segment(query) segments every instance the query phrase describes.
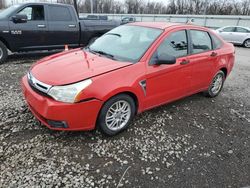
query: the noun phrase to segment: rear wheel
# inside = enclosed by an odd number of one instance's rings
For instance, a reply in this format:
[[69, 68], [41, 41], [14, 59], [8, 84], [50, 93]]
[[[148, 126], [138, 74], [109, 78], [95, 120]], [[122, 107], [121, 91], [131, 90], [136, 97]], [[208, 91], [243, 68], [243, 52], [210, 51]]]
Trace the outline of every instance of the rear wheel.
[[112, 136], [117, 134], [126, 129], [130, 123], [133, 118], [135, 114], [136, 109], [134, 100], [128, 95], [124, 94], [120, 94], [112, 98], [105, 103], [101, 110], [97, 121], [97, 125], [100, 130], [105, 134], [109, 136]]
[[243, 47], [250, 48], [250, 39], [246, 39], [248, 40], [245, 40], [243, 44], [245, 46]]
[[5, 45], [5, 44], [0, 41], [0, 64], [4, 63], [8, 56], [8, 51], [6, 46]]
[[219, 71], [215, 76], [213, 79], [212, 83], [210, 84], [209, 89], [205, 92], [203, 93], [208, 97], [214, 97], [218, 96], [222, 89], [224, 84], [225, 79], [225, 75], [223, 71]]

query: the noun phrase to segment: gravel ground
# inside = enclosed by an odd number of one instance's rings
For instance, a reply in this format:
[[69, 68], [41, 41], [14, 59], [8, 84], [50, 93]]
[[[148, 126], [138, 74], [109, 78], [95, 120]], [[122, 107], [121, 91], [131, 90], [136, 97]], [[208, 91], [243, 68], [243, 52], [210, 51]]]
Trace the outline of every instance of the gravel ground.
[[198, 94], [179, 101], [150, 110], [137, 116], [128, 130], [115, 137], [105, 137], [97, 131], [87, 132], [62, 132], [52, 131], [43, 126], [32, 116], [23, 99], [20, 87], [20, 78], [24, 75], [35, 60], [47, 54], [21, 55], [13, 55], [6, 64], [0, 65], [0, 187], [245, 187], [250, 186], [250, 74], [250, 49], [236, 48], [237, 60], [233, 72], [228, 79], [220, 96], [214, 99], [206, 98]]

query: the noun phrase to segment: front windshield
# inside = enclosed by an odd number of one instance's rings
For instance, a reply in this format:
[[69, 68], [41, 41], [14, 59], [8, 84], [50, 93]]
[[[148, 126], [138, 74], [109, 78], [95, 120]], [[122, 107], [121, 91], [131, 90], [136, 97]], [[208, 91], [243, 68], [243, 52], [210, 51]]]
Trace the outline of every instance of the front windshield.
[[15, 5], [11, 6], [9, 8], [5, 9], [4, 10], [0, 12], [0, 18], [6, 18], [8, 16], [19, 7], [21, 6], [19, 5]]
[[139, 60], [150, 46], [163, 31], [163, 30], [152, 28], [136, 26], [124, 25], [126, 26], [121, 26], [114, 29], [110, 31], [101, 37], [97, 39], [94, 43], [89, 46], [90, 51], [106, 55], [120, 61], [127, 61], [135, 63]]

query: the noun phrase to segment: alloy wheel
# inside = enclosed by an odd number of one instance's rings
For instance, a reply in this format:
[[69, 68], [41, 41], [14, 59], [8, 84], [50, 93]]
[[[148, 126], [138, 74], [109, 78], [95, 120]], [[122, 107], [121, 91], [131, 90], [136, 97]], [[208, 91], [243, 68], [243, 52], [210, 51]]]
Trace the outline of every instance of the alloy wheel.
[[223, 83], [223, 75], [222, 74], [218, 74], [214, 79], [212, 84], [211, 91], [214, 93], [212, 94], [216, 94], [219, 93], [222, 87]]
[[247, 39], [244, 44], [245, 47], [250, 48], [250, 39]]
[[3, 55], [3, 51], [1, 47], [0, 49], [0, 59], [2, 59]]
[[131, 107], [129, 103], [127, 101], [123, 100], [120, 100], [111, 105], [106, 114], [105, 121], [106, 125], [110, 130], [115, 131], [121, 130], [128, 122], [131, 116]]

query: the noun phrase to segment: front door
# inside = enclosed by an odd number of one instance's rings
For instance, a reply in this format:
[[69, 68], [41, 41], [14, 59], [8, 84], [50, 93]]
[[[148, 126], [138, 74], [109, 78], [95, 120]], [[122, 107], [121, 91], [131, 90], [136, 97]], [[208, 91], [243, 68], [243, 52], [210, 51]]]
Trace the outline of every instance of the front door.
[[[161, 43], [151, 58], [150, 62], [147, 66], [146, 81], [146, 97], [145, 104], [146, 108], [151, 108], [155, 106], [175, 100], [185, 96], [190, 86], [191, 67], [189, 63], [188, 54], [188, 48], [187, 35], [186, 30], [180, 30], [178, 31], [174, 31], [167, 35], [165, 39]], [[154, 65], [154, 62], [158, 60], [156, 59], [163, 54], [176, 57], [176, 63], [172, 65]]]
[[48, 40], [48, 35], [47, 31], [48, 31], [47, 23], [45, 17], [45, 10], [43, 5], [31, 5], [33, 6], [29, 6], [25, 7], [16, 14], [26, 15], [28, 19], [26, 23], [15, 23], [11, 20], [10, 19], [9, 23], [11, 38], [10, 42], [11, 41], [10, 45], [17, 51], [23, 50], [27, 50], [36, 47], [40, 47], [46, 45]]
[[226, 41], [230, 42], [234, 42], [233, 39], [233, 35], [235, 31], [235, 27], [225, 27], [227, 28], [223, 28], [223, 29], [218, 32], [220, 32], [219, 35]]

